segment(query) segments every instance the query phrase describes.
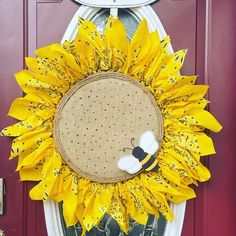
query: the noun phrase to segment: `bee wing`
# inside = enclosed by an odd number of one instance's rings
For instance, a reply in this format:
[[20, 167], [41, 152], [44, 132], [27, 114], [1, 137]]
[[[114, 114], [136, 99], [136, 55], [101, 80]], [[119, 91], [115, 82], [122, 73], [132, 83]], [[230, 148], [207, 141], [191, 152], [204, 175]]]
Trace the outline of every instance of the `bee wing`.
[[137, 158], [137, 161], [135, 165], [126, 171], [130, 174], [134, 174], [138, 172], [142, 169], [142, 165], [141, 164], [138, 160]]
[[153, 131], [146, 131], [141, 134], [139, 142], [139, 146], [144, 150], [144, 152], [148, 153], [152, 155], [158, 150], [159, 146], [158, 142], [157, 142], [154, 134]]
[[124, 156], [119, 159], [117, 163], [117, 167], [121, 170], [128, 172], [130, 174], [134, 174], [138, 172], [142, 167], [142, 166], [137, 158], [136, 158], [132, 155], [127, 155], [129, 156]]
[[148, 154], [154, 155], [157, 151], [159, 147], [159, 143], [155, 140], [150, 148], [149, 148], [144, 152], [150, 153]]

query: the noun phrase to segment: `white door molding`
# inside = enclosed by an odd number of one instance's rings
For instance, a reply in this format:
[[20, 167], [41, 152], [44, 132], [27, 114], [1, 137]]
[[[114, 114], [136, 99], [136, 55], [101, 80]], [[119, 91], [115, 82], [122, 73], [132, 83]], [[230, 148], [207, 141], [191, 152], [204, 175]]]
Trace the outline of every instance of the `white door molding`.
[[[47, 228], [48, 236], [64, 236], [62, 226], [58, 204], [51, 200], [44, 202], [44, 207], [45, 219]], [[90, 20], [97, 14], [101, 8], [97, 8], [86, 6], [81, 6], [75, 14], [70, 23], [63, 37], [61, 42], [64, 42], [66, 40], [70, 41], [73, 40], [77, 33], [78, 21], [79, 16], [85, 19]], [[165, 230], [164, 236], [179, 236], [181, 235], [184, 218], [185, 212], [186, 202], [179, 204], [171, 204], [171, 209], [174, 215], [174, 220], [171, 222], [167, 222]], [[152, 31], [156, 30], [159, 32], [160, 38], [163, 38], [167, 35], [162, 24], [158, 17], [154, 11], [150, 6], [143, 6], [139, 7], [130, 9], [136, 14], [139, 19], [146, 18], [149, 26], [151, 32]], [[168, 49], [168, 53], [173, 53], [173, 48], [172, 50], [171, 44]], [[83, 2], [82, 0], [78, 2]]]
[[124, 0], [87, 0], [73, 0], [87, 6], [93, 7], [108, 8], [127, 8], [145, 6], [143, 5], [148, 5], [156, 1], [157, 0], [128, 0], [130, 1]]

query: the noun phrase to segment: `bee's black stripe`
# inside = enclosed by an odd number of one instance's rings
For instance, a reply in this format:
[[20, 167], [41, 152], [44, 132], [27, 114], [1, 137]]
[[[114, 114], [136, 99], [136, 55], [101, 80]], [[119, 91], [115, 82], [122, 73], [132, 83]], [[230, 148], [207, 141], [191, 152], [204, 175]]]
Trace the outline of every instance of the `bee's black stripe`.
[[159, 167], [158, 164], [156, 165], [155, 166], [151, 171], [152, 171], [156, 172], [157, 171]]
[[152, 165], [155, 160], [155, 156], [153, 154], [148, 161], [143, 165], [143, 168], [146, 169]]

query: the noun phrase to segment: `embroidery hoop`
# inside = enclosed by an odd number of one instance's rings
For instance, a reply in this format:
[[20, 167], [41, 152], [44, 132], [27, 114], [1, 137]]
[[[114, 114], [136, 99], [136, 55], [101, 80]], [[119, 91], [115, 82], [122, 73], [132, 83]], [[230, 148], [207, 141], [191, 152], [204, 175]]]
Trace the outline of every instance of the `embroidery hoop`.
[[[129, 76], [116, 72], [105, 72], [94, 74], [79, 82], [64, 95], [58, 106], [54, 122], [54, 136], [57, 148], [66, 163], [76, 172], [84, 177], [93, 181], [104, 183], [110, 183], [117, 182], [131, 178], [138, 174], [131, 175], [117, 168], [117, 162], [120, 157], [124, 155], [130, 155], [132, 152], [131, 138], [135, 139], [135, 146], [138, 146], [139, 136], [146, 130], [153, 130], [157, 140], [161, 143], [164, 131], [162, 115], [153, 95], [139, 82]], [[128, 150], [122, 150], [128, 147]]]

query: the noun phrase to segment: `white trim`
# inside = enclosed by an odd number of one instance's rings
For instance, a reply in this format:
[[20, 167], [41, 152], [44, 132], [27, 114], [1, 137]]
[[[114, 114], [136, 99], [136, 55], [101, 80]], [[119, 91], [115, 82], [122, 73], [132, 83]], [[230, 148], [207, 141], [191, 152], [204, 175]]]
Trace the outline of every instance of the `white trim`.
[[118, 15], [118, 8], [110, 8], [110, 15], [111, 15], [115, 17], [119, 16]]
[[[47, 226], [48, 236], [64, 236], [62, 227], [61, 222], [58, 204], [51, 200], [44, 202], [44, 208], [46, 224]], [[171, 209], [174, 215], [174, 220], [171, 222], [167, 222], [164, 236], [179, 236], [181, 235], [184, 218], [186, 202], [177, 205], [175, 204], [171, 204]], [[85, 6], [81, 6], [75, 14], [70, 23], [63, 37], [61, 42], [73, 40], [77, 32], [78, 19], [79, 15], [85, 19], [90, 19], [102, 8], [96, 8]], [[163, 26], [158, 17], [154, 11], [150, 6], [144, 6], [142, 7], [134, 8], [130, 9], [137, 15], [139, 19], [146, 18], [151, 31], [158, 30], [161, 38], [165, 37], [166, 33]], [[173, 53], [173, 48], [172, 50], [171, 44], [168, 49], [168, 53]]]
[[184, 202], [183, 202], [179, 204], [171, 204], [170, 208], [174, 216], [174, 220], [172, 222], [168, 221], [167, 222], [167, 223], [164, 236], [181, 236], [184, 219], [185, 214], [186, 202], [185, 200]]
[[61, 222], [61, 218], [59, 208], [57, 203], [51, 200], [43, 201], [45, 219], [48, 236], [64, 236]]
[[125, 8], [138, 7], [151, 4], [152, 3], [156, 1], [157, 0], [95, 0], [73, 0], [87, 6], [92, 7], [109, 8], [117, 7], [118, 8]]
[[[50, 200], [43, 202], [44, 207], [44, 211], [46, 224], [48, 236], [64, 236], [61, 220], [60, 215], [59, 208], [57, 203], [51, 200]], [[186, 201], [176, 205], [178, 204], [171, 204], [171, 210], [174, 216], [174, 220], [172, 222], [168, 221], [167, 222], [165, 230], [164, 236], [181, 236], [182, 228], [184, 220], [186, 204]]]

